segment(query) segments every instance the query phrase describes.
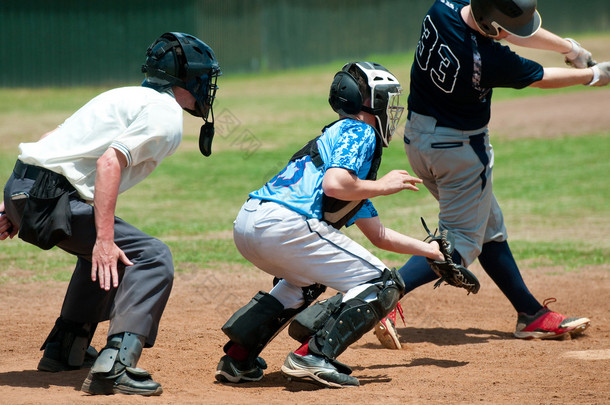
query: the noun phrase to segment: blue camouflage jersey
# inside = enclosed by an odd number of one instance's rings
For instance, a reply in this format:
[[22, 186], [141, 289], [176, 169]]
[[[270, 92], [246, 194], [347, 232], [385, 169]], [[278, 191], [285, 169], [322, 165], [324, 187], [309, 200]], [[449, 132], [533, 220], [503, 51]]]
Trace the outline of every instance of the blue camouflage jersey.
[[[365, 179], [369, 172], [374, 155], [376, 142], [375, 130], [369, 125], [359, 121], [350, 119], [343, 119], [328, 127], [318, 139], [317, 144], [324, 166], [318, 169], [312, 161], [309, 155], [289, 163], [283, 170], [258, 190], [250, 193], [250, 197], [273, 201], [287, 206], [296, 212], [310, 218], [322, 219], [322, 200], [323, 194], [322, 185], [323, 177], [327, 169], [335, 167], [347, 169], [361, 179]], [[357, 219], [377, 216], [377, 212], [370, 201], [366, 202], [347, 225], [351, 225]]]
[[437, 0], [429, 10], [423, 22], [421, 34], [411, 71], [410, 92], [408, 99], [408, 110], [436, 118], [438, 126], [447, 127], [463, 130], [474, 130], [485, 127], [489, 123], [492, 88], [499, 87], [523, 88], [543, 78], [543, 69], [541, 65], [533, 61], [520, 57], [509, 48], [490, 38], [484, 36], [467, 26], [460, 15], [460, 10], [470, 2], [466, 0]]

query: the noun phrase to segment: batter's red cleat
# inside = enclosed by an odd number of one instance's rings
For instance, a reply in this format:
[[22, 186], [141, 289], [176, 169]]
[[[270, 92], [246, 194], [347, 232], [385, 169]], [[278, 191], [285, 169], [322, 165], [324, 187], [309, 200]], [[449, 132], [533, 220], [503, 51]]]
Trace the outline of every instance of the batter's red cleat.
[[393, 350], [400, 350], [402, 346], [399, 340], [398, 333], [395, 326], [396, 322], [396, 312], [398, 311], [403, 322], [406, 325], [401, 306], [399, 302], [394, 310], [393, 310], [375, 326], [374, 333], [382, 345], [386, 348]]
[[551, 339], [565, 337], [568, 333], [572, 336], [582, 334], [586, 328], [590, 325], [590, 319], [582, 317], [576, 318], [570, 318], [550, 310], [547, 306], [550, 303], [556, 302], [556, 298], [548, 298], [543, 303], [543, 308], [533, 315], [528, 315], [523, 313], [519, 313], [516, 329], [514, 336], [522, 339]]

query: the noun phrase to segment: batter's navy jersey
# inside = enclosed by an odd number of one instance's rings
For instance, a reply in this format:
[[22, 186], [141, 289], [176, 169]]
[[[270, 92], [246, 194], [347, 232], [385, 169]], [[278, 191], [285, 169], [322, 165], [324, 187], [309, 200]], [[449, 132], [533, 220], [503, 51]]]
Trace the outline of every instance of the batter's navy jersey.
[[[361, 179], [365, 179], [369, 172], [375, 151], [376, 137], [374, 129], [369, 125], [359, 121], [350, 119], [343, 119], [328, 127], [318, 139], [317, 145], [325, 167], [318, 169], [313, 163], [309, 155], [289, 163], [281, 172], [264, 185], [261, 189], [250, 193], [250, 197], [278, 202], [309, 218], [322, 219], [322, 199], [323, 195], [322, 184], [324, 174], [328, 168], [336, 167], [346, 169], [355, 174]], [[352, 224], [357, 218], [377, 216], [377, 213], [368, 199], [348, 225]]]
[[437, 125], [463, 130], [473, 130], [485, 127], [489, 123], [492, 88], [501, 87], [523, 88], [543, 78], [543, 67], [535, 62], [521, 57], [505, 46], [490, 38], [484, 36], [467, 26], [460, 15], [460, 10], [470, 2], [463, 0], [436, 0], [424, 19], [420, 38], [412, 67], [408, 109], [420, 114], [434, 117], [437, 121]]

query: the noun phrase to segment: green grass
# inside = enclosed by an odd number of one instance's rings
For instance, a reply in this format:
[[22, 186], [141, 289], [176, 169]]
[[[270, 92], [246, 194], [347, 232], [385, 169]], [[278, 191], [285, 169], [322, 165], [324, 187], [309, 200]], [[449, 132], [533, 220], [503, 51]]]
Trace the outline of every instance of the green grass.
[[52, 112], [70, 112], [80, 107], [84, 101], [88, 100], [105, 89], [93, 87], [81, 87], [79, 88], [55, 88], [33, 89], [26, 88], [12, 89], [0, 88], [0, 111], [4, 114], [15, 113], [31, 115]]
[[[610, 180], [606, 174], [610, 166], [607, 158], [609, 137], [607, 133], [597, 135], [569, 137], [548, 140], [538, 140], [526, 139], [494, 145], [500, 167], [500, 173], [495, 182], [501, 196], [505, 194], [508, 201], [516, 199], [515, 204], [522, 200], [533, 202], [522, 206], [521, 212], [544, 216], [559, 216], [570, 212], [573, 216], [583, 212], [595, 215], [603, 215], [608, 213], [608, 203], [610, 199]], [[518, 159], [516, 162], [510, 159]]]
[[586, 266], [601, 266], [607, 264], [610, 260], [610, 249], [593, 246], [585, 241], [579, 241], [569, 240], [558, 242], [553, 242], [537, 241], [534, 243], [518, 240], [511, 244], [511, 249], [518, 258], [521, 263], [527, 263], [528, 268], [534, 268], [551, 266], [571, 270]]
[[[116, 215], [166, 242], [172, 250], [177, 272], [205, 268], [221, 271], [233, 271], [253, 268], [237, 252], [232, 239], [232, 222], [249, 192], [259, 187], [280, 169], [293, 152], [335, 117], [327, 104], [328, 84], [341, 62], [275, 74], [223, 76], [215, 108], [218, 121], [231, 115], [239, 122], [217, 132], [212, 158], [203, 158], [196, 149], [196, 135], [201, 121], [187, 117], [185, 123], [185, 141], [176, 154], [166, 159], [149, 178], [120, 197]], [[585, 266], [605, 265], [610, 261], [610, 247], [606, 235], [610, 225], [610, 165], [607, 160], [610, 132], [552, 139], [492, 139], [496, 156], [494, 179], [496, 194], [504, 210], [511, 237], [511, 246], [518, 260], [533, 268], [550, 266], [570, 270]], [[75, 89], [0, 89], [0, 123], [9, 121], [13, 124], [0, 132], [0, 182], [7, 178], [16, 158], [18, 142], [31, 140], [41, 122], [57, 124], [55, 116], [68, 115], [103, 88], [79, 88]], [[9, 282], [37, 282], [47, 280], [69, 280], [74, 259], [58, 249], [43, 252], [19, 240], [0, 242], [0, 285]], [[424, 237], [418, 217], [424, 216], [430, 224], [436, 222], [437, 204], [422, 186], [421, 192], [406, 192], [374, 200], [383, 222], [388, 226], [416, 237]], [[410, 169], [399, 138], [385, 152], [380, 174], [395, 168]], [[353, 227], [345, 231], [372, 250], [390, 265], [400, 266], [407, 257], [374, 249]], [[411, 54], [375, 57], [386, 66], [400, 66], [396, 75], [407, 78]], [[500, 91], [493, 97], [500, 98], [548, 94], [535, 89], [520, 92]], [[257, 141], [256, 146], [243, 141], [245, 133]]]

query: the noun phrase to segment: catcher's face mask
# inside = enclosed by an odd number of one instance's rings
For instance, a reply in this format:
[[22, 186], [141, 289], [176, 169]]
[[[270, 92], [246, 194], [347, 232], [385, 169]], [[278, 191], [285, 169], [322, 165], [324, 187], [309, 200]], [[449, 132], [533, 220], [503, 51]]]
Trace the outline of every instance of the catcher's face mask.
[[356, 64], [364, 74], [367, 80], [368, 87], [370, 88], [370, 96], [371, 104], [370, 108], [364, 107], [361, 109], [374, 115], [377, 123], [377, 128], [381, 136], [383, 146], [387, 147], [401, 117], [404, 108], [400, 104], [400, 96], [402, 93], [402, 89], [396, 77], [385, 68], [378, 64], [366, 62], [360, 62]]
[[397, 93], [387, 93], [388, 97], [386, 110], [375, 115], [379, 131], [381, 134], [383, 145], [387, 147], [397, 127], [404, 110], [404, 108], [401, 104], [400, 97], [402, 93], [401, 88], [397, 88]]

